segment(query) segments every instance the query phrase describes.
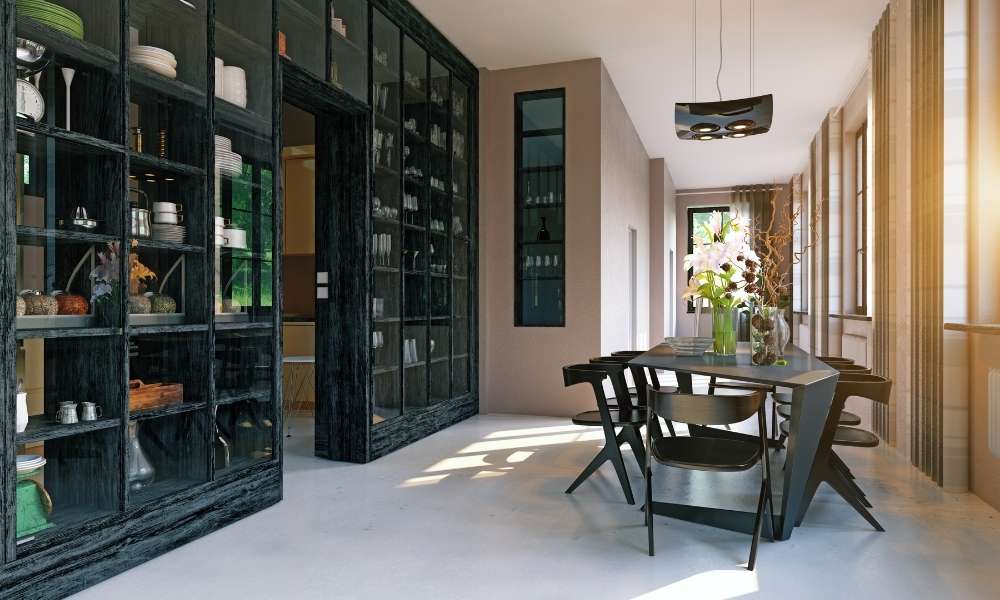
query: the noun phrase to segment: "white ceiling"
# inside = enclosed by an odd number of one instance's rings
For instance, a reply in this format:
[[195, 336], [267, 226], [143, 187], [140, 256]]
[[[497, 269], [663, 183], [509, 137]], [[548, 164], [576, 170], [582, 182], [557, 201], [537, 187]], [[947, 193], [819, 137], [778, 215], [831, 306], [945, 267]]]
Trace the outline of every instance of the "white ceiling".
[[[887, 0], [756, 0], [756, 93], [774, 93], [775, 113], [771, 133], [756, 137], [703, 143], [677, 140], [673, 125], [673, 104], [692, 99], [692, 0], [410, 0], [479, 67], [498, 69], [597, 57], [602, 57], [651, 158], [665, 157], [677, 188], [684, 189], [785, 181], [805, 164], [809, 143], [827, 111], [845, 99], [864, 72], [870, 36]], [[723, 98], [749, 96], [749, 0], [723, 0], [725, 58], [721, 80]], [[715, 75], [718, 65], [719, 1], [698, 0], [698, 100], [716, 100]]]

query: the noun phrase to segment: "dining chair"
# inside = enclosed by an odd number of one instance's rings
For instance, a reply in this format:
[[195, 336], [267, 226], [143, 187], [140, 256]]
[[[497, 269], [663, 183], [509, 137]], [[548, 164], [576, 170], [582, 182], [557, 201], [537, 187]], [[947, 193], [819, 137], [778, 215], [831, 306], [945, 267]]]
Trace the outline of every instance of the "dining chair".
[[[592, 427], [601, 427], [604, 433], [605, 445], [564, 493], [570, 494], [606, 461], [612, 461], [628, 504], [634, 504], [634, 498], [628, 478], [620, 446], [626, 443], [631, 447], [641, 470], [645, 462], [643, 446], [640, 428], [646, 424], [646, 410], [635, 407], [629, 402], [627, 393], [621, 388], [624, 381], [624, 364], [597, 363], [563, 366], [564, 385], [568, 387], [580, 384], [591, 384], [595, 397], [597, 410], [582, 412], [573, 417], [572, 422], [577, 425]], [[626, 399], [612, 408], [605, 393], [604, 383], [609, 377], [619, 399]]]
[[[708, 392], [709, 395], [714, 395], [717, 389], [728, 389], [746, 391], [762, 391], [766, 400], [767, 394], [773, 394], [777, 391], [775, 386], [767, 384], [729, 380], [717, 381], [717, 377], [713, 376], [709, 379]], [[777, 439], [778, 435], [777, 426], [777, 415], [774, 408], [775, 405], [772, 402], [771, 418], [772, 426], [771, 430], [772, 439]], [[725, 427], [729, 431], [732, 426], [727, 424]]]
[[760, 463], [762, 467], [761, 484], [747, 570], [755, 569], [757, 548], [762, 528], [765, 505], [769, 510], [773, 532], [773, 506], [770, 467], [767, 449], [767, 433], [763, 391], [759, 390], [739, 395], [713, 395], [687, 394], [652, 390], [650, 395], [646, 417], [648, 422], [658, 417], [691, 425], [720, 425], [740, 423], [756, 414], [758, 422], [758, 435], [756, 440], [690, 436], [653, 439], [648, 435], [646, 439], [646, 465], [644, 469], [645, 489], [645, 507], [649, 555], [654, 556], [654, 545], [652, 483], [652, 460], [671, 467], [700, 471], [737, 472], [749, 470]]
[[[628, 388], [631, 399], [635, 400], [638, 406], [645, 407], [647, 398], [646, 390], [650, 388], [658, 390], [662, 388], [658, 375], [653, 367], [648, 369], [627, 364], [634, 358], [645, 353], [640, 351], [620, 351], [614, 352], [609, 356], [592, 358], [590, 363], [609, 363], [626, 365], [628, 371], [632, 376], [634, 386]], [[658, 437], [663, 434], [658, 420], [654, 425], [654, 434]], [[673, 425], [669, 420], [666, 424], [671, 437], [676, 435]], [[672, 387], [668, 389], [677, 389]]]
[[[873, 448], [880, 444], [877, 434], [859, 428], [840, 425], [838, 414], [849, 397], [861, 397], [884, 405], [888, 404], [893, 381], [882, 377], [863, 373], [844, 373], [838, 381], [823, 438], [830, 439], [831, 448], [828, 460], [817, 462], [807, 484], [804, 506], [797, 518], [796, 525], [801, 524], [808, 506], [820, 483], [826, 482], [865, 519], [875, 529], [880, 532], [885, 530], [869, 511], [871, 505], [862, 489], [856, 483], [847, 465], [831, 447], [842, 446]], [[779, 425], [783, 433], [787, 435], [791, 427], [790, 421], [785, 420]]]
[[854, 359], [844, 357], [826, 356], [817, 356], [816, 359], [820, 361], [828, 364], [837, 363], [850, 364], [854, 364]]

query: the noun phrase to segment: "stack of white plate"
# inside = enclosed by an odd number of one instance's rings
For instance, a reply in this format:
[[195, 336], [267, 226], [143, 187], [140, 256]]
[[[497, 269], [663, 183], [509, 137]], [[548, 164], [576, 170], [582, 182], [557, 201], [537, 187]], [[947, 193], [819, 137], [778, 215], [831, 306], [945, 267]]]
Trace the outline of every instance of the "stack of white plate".
[[45, 465], [47, 461], [44, 457], [37, 455], [17, 455], [16, 460], [16, 471], [18, 474], [27, 473], [38, 470]]
[[[242, 108], [246, 108], [247, 104], [247, 88], [246, 73], [244, 69], [233, 66], [224, 66], [222, 75], [223, 79], [223, 93], [222, 97], [226, 100]], [[218, 72], [215, 76], [219, 77]]]
[[242, 174], [243, 168], [242, 157], [231, 150], [231, 140], [226, 137], [215, 135], [215, 164], [220, 173], [232, 177], [238, 177]]
[[186, 227], [177, 225], [157, 223], [152, 223], [152, 238], [159, 240], [180, 243], [185, 243], [186, 239]]
[[143, 66], [163, 76], [171, 79], [175, 79], [177, 75], [176, 69], [178, 64], [173, 53], [163, 49], [153, 46], [138, 45], [130, 48], [130, 58], [133, 63]]
[[667, 345], [671, 347], [676, 356], [702, 356], [713, 344], [713, 338], [703, 337], [668, 337], [664, 340]]

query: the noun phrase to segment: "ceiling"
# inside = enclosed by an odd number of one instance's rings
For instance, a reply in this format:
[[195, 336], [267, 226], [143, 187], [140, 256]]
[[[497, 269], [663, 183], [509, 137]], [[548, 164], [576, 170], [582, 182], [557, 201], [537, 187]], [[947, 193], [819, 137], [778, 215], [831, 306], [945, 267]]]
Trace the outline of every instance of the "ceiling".
[[[673, 103], [692, 100], [692, 0], [411, 0], [476, 66], [497, 69], [602, 57], [651, 158], [665, 157], [677, 189], [686, 189], [784, 181], [805, 165], [809, 144], [828, 110], [846, 99], [864, 72], [870, 37], [886, 0], [756, 0], [755, 94], [773, 93], [775, 115], [770, 134], [738, 140], [699, 142], [677, 140], [673, 124]], [[723, 0], [724, 62], [720, 82], [724, 98], [749, 96], [749, 0]], [[698, 0], [697, 100], [718, 100], [714, 77], [719, 65], [719, 1]]]

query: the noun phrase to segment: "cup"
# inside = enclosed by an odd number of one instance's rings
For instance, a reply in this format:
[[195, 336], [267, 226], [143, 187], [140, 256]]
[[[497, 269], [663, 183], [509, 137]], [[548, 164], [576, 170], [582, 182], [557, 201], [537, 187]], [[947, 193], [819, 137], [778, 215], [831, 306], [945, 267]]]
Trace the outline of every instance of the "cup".
[[81, 411], [80, 420], [85, 421], [95, 421], [102, 416], [102, 408], [93, 402], [81, 402]]
[[215, 86], [214, 93], [216, 97], [225, 99], [225, 75], [224, 71], [225, 65], [223, 59], [216, 57], [214, 58], [215, 78]]
[[72, 402], [61, 402], [56, 416], [59, 423], [64, 424], [74, 424], [79, 422], [77, 411], [77, 404]]

